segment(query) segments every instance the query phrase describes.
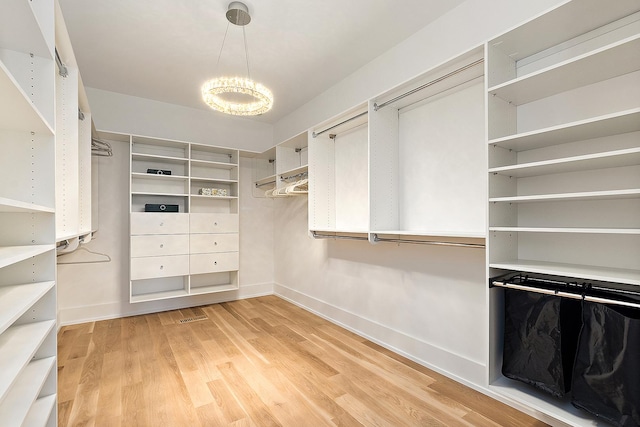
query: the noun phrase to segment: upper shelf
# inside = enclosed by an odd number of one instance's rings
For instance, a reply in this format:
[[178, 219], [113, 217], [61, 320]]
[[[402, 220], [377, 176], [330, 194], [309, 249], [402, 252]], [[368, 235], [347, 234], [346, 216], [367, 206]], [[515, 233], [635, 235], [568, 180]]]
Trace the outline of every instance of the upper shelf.
[[489, 93], [515, 105], [521, 105], [556, 94], [615, 77], [635, 71], [640, 70], [640, 34], [620, 41], [543, 69], [492, 87], [488, 89]]
[[601, 169], [615, 167], [631, 166], [640, 164], [640, 148], [626, 149], [571, 157], [537, 162], [499, 167], [489, 169], [489, 172], [497, 174], [521, 178], [559, 173], [575, 172], [576, 171]]
[[517, 151], [523, 151], [567, 143], [627, 133], [636, 131], [640, 131], [640, 107], [629, 110], [623, 111], [551, 127], [489, 140], [489, 144]]
[[516, 203], [541, 202], [583, 200], [600, 200], [615, 199], [640, 198], [640, 189], [627, 189], [623, 190], [612, 190], [587, 192], [567, 193], [532, 195], [518, 196], [498, 197], [490, 198], [488, 202], [493, 203], [499, 202]]
[[54, 135], [54, 131], [42, 114], [34, 105], [4, 64], [0, 60], [0, 91], [4, 102], [0, 103], [0, 129], [23, 131], [28, 130], [39, 134]]
[[[32, 53], [36, 56], [53, 59], [53, 7], [46, 4], [52, 2], [36, 2], [20, 0], [1, 0], [0, 5], [0, 48], [26, 53]], [[39, 10], [48, 8], [52, 9], [48, 14], [43, 10], [41, 14]], [[51, 22], [45, 21], [50, 16]]]
[[0, 247], [0, 268], [13, 264], [55, 249], [55, 245], [52, 244], [48, 245], [17, 246], [10, 246]]
[[223, 169], [232, 169], [238, 167], [238, 163], [233, 163], [214, 161], [195, 159], [191, 159], [191, 166], [203, 166], [212, 168]]
[[37, 213], [41, 212], [46, 213], [52, 213], [56, 210], [54, 208], [25, 202], [17, 200], [0, 197], [0, 212], [9, 213]]
[[164, 163], [175, 164], [181, 164], [183, 165], [187, 163], [188, 159], [185, 158], [168, 156], [150, 154], [136, 153], [132, 153], [132, 160], [137, 161], [152, 161], [150, 162], [156, 161]]

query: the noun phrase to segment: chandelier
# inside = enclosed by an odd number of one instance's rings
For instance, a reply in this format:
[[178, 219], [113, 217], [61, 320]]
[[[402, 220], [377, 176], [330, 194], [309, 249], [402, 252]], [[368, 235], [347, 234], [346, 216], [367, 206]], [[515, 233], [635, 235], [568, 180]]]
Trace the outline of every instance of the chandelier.
[[[244, 27], [251, 21], [247, 6], [240, 2], [230, 2], [226, 16], [229, 23], [242, 27], [247, 69], [247, 77], [220, 77], [209, 80], [202, 87], [203, 100], [213, 109], [227, 114], [244, 116], [259, 115], [269, 111], [273, 104], [273, 96], [270, 90], [260, 83], [253, 81], [250, 76], [246, 35]], [[216, 67], [218, 67], [229, 26], [227, 23], [227, 30], [225, 34]]]

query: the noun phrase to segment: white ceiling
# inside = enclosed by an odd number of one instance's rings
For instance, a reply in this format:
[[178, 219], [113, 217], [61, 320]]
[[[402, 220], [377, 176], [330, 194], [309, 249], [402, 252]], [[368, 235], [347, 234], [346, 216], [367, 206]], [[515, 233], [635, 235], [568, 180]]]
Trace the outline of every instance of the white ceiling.
[[[218, 72], [215, 68], [227, 24], [225, 14], [230, 0], [59, 0], [85, 86], [201, 109], [209, 109], [201, 100], [200, 85], [216, 74], [246, 74], [246, 67], [241, 28], [230, 24]], [[465, 0], [246, 0], [252, 20], [246, 29], [251, 76], [272, 90], [275, 98], [273, 110], [254, 119], [269, 123], [274, 123]]]

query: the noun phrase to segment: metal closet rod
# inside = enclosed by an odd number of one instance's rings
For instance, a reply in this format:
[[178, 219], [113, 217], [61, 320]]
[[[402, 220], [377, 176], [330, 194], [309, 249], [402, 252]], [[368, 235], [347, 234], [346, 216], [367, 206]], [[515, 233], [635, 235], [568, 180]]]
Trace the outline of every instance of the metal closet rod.
[[264, 183], [258, 184], [256, 182], [255, 186], [257, 187], [261, 187], [267, 185], [276, 183], [276, 180], [271, 180], [273, 181], [269, 181]]
[[[399, 243], [445, 246], [464, 247], [471, 248], [485, 248], [484, 244], [463, 243], [459, 242], [437, 241], [418, 240], [406, 239], [392, 239], [380, 238], [375, 232], [373, 235], [373, 241], [376, 242]], [[324, 238], [350, 240], [363, 240], [368, 241], [368, 237], [354, 236], [346, 236], [322, 234], [312, 231], [313, 238]]]
[[[493, 280], [491, 283], [491, 287], [499, 287], [525, 291], [543, 294], [574, 299], [578, 299], [596, 303], [616, 305], [634, 308], [640, 308], [640, 303], [635, 303], [588, 295], [586, 293], [589, 289], [584, 284], [581, 287], [582, 293], [577, 293], [559, 290], [517, 284], [504, 281]], [[581, 286], [575, 283], [565, 282], [564, 285], [573, 285], [574, 287]], [[614, 290], [599, 287], [596, 289], [603, 291], [616, 291]]]
[[282, 175], [280, 177], [281, 180], [286, 180], [299, 177], [308, 176], [308, 172], [302, 172], [295, 174], [286, 176]]
[[477, 65], [481, 64], [485, 61], [482, 57], [481, 59], [475, 61], [453, 71], [440, 77], [426, 83], [420, 86], [402, 94], [397, 96], [390, 100], [384, 102], [380, 104], [374, 103], [374, 111], [377, 111], [382, 108], [397, 101], [415, 93], [449, 78]]
[[325, 133], [335, 128], [365, 115], [368, 114], [368, 111], [365, 111], [361, 113], [356, 115], [330, 127], [319, 132], [313, 132], [311, 137], [315, 138], [320, 135]]

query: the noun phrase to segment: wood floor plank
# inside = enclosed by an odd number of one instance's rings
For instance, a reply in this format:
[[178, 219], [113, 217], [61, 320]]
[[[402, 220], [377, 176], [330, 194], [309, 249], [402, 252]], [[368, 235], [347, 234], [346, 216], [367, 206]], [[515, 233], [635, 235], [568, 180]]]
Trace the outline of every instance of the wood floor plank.
[[258, 298], [64, 327], [58, 333], [58, 426], [182, 427], [345, 426], [423, 426], [538, 427], [544, 424], [386, 349], [275, 296]]

